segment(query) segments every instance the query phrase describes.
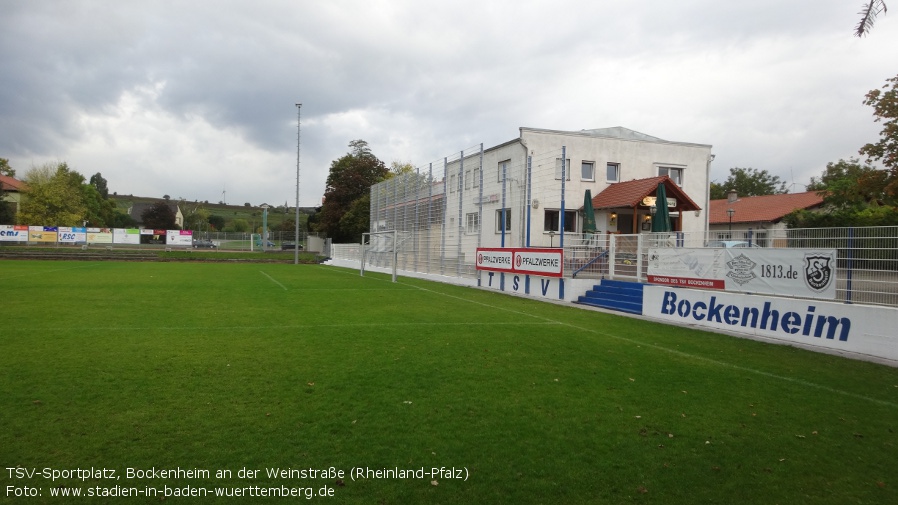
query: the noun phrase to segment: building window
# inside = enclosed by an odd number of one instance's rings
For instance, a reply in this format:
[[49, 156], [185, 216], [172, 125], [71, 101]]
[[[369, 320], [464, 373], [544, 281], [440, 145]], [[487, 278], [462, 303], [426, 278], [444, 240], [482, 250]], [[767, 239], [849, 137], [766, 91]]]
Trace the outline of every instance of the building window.
[[606, 180], [609, 182], [618, 182], [620, 179], [620, 163], [607, 163], [606, 168]]
[[[555, 180], [562, 180], [562, 159], [558, 158], [555, 163]], [[566, 175], [565, 180], [571, 180], [570, 167], [570, 159], [567, 159], [564, 166], [565, 173]]]
[[450, 193], [452, 193], [456, 192], [456, 181], [457, 183], [456, 175], [452, 174], [454, 175], [450, 175], [450, 179], [449, 183], [450, 189]]
[[659, 169], [659, 176], [668, 175], [678, 186], [682, 186], [683, 180], [683, 169], [675, 167], [668, 167], [661, 166]]
[[480, 182], [481, 172], [480, 168], [475, 168], [472, 173], [473, 180], [472, 185], [475, 189], [476, 188], [480, 186]]
[[581, 180], [588, 181], [595, 181], [595, 163], [590, 161], [583, 161], [581, 164]]
[[480, 224], [479, 213], [467, 213], [466, 216], [466, 234], [475, 234], [479, 233], [480, 228]]
[[507, 178], [507, 173], [510, 168], [510, 158], [509, 160], [505, 160], [498, 163], [497, 168], [497, 182], [501, 183], [503, 179], [503, 165], [505, 168]]
[[[503, 209], [498, 209], [496, 212], [496, 233], [502, 233], [502, 221]], [[511, 209], [507, 207], [504, 211], [505, 219], [505, 232], [508, 233], [511, 228]]]
[[464, 186], [465, 190], [471, 189], [472, 179], [472, 171], [469, 170], [465, 172], [465, 179]]
[[[546, 209], [544, 216], [544, 232], [560, 232], [560, 219], [561, 211], [556, 209], [554, 210]], [[575, 232], [576, 228], [577, 215], [576, 211], [565, 210], [565, 221], [564, 226], [565, 232]]]

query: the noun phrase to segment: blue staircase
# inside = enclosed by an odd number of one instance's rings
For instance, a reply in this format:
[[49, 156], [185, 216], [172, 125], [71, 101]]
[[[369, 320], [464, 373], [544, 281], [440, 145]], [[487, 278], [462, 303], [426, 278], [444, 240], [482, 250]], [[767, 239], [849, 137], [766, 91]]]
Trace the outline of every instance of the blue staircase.
[[636, 314], [642, 314], [643, 306], [643, 283], [611, 280], [602, 280], [600, 284], [595, 286], [584, 295], [579, 297], [575, 303], [595, 306], [618, 311]]

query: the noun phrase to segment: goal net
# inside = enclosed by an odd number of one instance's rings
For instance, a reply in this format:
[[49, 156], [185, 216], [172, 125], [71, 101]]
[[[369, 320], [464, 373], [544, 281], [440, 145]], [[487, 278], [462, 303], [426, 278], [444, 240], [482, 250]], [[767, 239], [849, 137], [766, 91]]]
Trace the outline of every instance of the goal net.
[[372, 267], [389, 270], [392, 276], [392, 282], [396, 282], [397, 278], [398, 234], [398, 230], [391, 230], [389, 231], [374, 232], [362, 233], [360, 272], [363, 277], [367, 266]]

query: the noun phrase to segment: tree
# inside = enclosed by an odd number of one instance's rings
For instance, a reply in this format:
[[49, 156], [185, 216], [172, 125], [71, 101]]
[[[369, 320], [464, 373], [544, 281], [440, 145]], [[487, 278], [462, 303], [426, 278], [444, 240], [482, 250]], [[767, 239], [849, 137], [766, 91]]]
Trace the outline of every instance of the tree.
[[96, 189], [103, 199], [108, 199], [109, 195], [107, 181], [99, 172], [90, 177], [89, 184]]
[[33, 167], [26, 173], [24, 181], [28, 184], [27, 197], [21, 204], [18, 220], [24, 224], [30, 224], [52, 226], [82, 226], [84, 220], [88, 218], [88, 208], [84, 201], [82, 186], [85, 181], [82, 175], [70, 169], [65, 162], [55, 164], [50, 163], [37, 167]]
[[727, 198], [727, 191], [734, 189], [740, 197], [757, 196], [788, 193], [785, 182], [781, 181], [779, 177], [769, 174], [767, 170], [759, 170], [752, 168], [737, 168], [730, 168], [730, 175], [722, 185], [713, 180], [710, 185], [710, 199], [714, 200]]
[[887, 7], [884, 0], [869, 0], [863, 4], [861, 12], [859, 12], [861, 19], [855, 29], [855, 34], [858, 38], [868, 34], [872, 28], [876, 18], [879, 14], [887, 12]]
[[224, 229], [225, 225], [225, 217], [218, 215], [211, 215], [207, 217], [207, 222], [211, 225], [213, 230], [220, 231]]
[[164, 230], [178, 229], [176, 222], [176, 216], [175, 211], [171, 208], [167, 202], [160, 201], [153, 204], [141, 213], [141, 220], [145, 228], [152, 229], [166, 229]]
[[898, 76], [887, 80], [883, 88], [869, 91], [866, 95], [863, 103], [874, 108], [874, 122], [882, 122], [883, 128], [880, 134], [880, 140], [875, 143], [868, 143], [859, 150], [859, 154], [867, 156], [868, 163], [874, 160], [880, 160], [884, 166], [891, 171], [889, 177], [890, 181], [884, 191], [893, 199], [898, 193]]
[[5, 175], [9, 177], [15, 177], [16, 172], [9, 164], [8, 159], [0, 158], [0, 175]]
[[233, 232], [244, 233], [250, 230], [250, 225], [246, 219], [238, 218], [240, 219], [235, 219], [232, 223]]
[[184, 213], [183, 217], [184, 229], [199, 231], [208, 230], [208, 219], [210, 216], [210, 212], [206, 209], [198, 205], [192, 206], [183, 200], [178, 204]]
[[886, 188], [890, 183], [890, 175], [888, 171], [878, 169], [868, 164], [861, 165], [858, 159], [852, 159], [828, 163], [820, 178], [812, 177], [810, 183], [807, 187], [808, 191], [817, 191], [822, 195], [826, 204], [834, 208], [860, 209], [871, 206], [890, 205], [898, 204], [898, 199], [886, 192]]
[[349, 143], [351, 151], [339, 159], [332, 162], [326, 185], [324, 203], [314, 225], [316, 231], [324, 232], [336, 243], [358, 241], [363, 233], [368, 230], [368, 209], [364, 209], [365, 216], [358, 215], [362, 209], [355, 209], [356, 214], [351, 221], [340, 222], [356, 201], [369, 194], [371, 186], [386, 179], [390, 170], [372, 154], [367, 142], [360, 140], [355, 140]]

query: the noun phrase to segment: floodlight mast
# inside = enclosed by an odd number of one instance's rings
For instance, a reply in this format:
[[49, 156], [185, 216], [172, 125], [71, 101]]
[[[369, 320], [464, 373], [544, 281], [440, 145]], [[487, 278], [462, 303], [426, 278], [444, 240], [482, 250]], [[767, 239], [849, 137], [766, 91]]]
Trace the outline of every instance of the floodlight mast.
[[295, 227], [294, 252], [294, 264], [298, 265], [299, 261], [300, 223], [300, 210], [299, 206], [300, 192], [300, 174], [301, 120], [301, 103], [297, 103], [297, 155], [296, 178]]

